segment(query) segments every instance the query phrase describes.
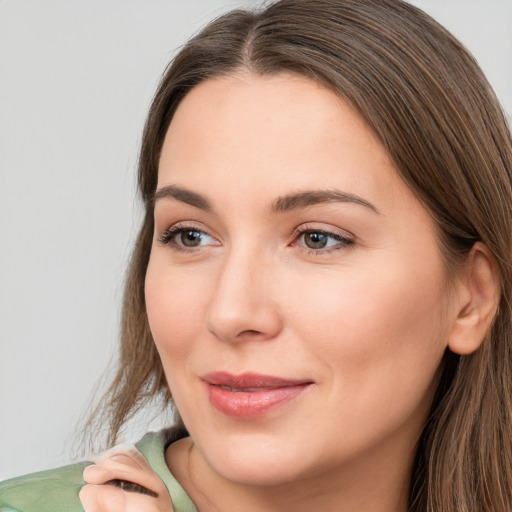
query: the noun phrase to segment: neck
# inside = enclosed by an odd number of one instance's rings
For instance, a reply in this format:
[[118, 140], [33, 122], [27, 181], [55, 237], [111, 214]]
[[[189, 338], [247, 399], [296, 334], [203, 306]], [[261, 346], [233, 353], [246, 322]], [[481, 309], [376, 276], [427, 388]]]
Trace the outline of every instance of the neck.
[[333, 468], [324, 467], [301, 478], [271, 486], [257, 486], [228, 480], [218, 473], [204, 458], [189, 437], [171, 445], [166, 454], [167, 463], [172, 472], [190, 496], [200, 512], [237, 512], [241, 510], [248, 512], [310, 512], [314, 510], [335, 510], [339, 512], [360, 512], [365, 509], [374, 512], [406, 512], [414, 450], [398, 454], [395, 446], [379, 446], [343, 465]]

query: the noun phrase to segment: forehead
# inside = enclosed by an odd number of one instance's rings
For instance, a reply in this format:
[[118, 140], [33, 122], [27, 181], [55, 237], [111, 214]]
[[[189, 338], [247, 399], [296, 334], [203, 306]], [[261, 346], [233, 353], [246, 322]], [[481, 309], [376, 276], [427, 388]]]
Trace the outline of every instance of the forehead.
[[365, 196], [371, 202], [395, 201], [405, 186], [397, 173], [393, 162], [378, 138], [361, 117], [338, 95], [312, 80], [296, 75], [286, 73], [268, 76], [240, 74], [208, 80], [191, 90], [177, 109], [164, 141], [159, 168], [159, 188], [172, 184], [185, 185], [206, 194], [215, 192], [216, 183], [221, 182], [224, 198], [236, 192], [252, 197], [266, 193], [270, 196], [305, 189], [334, 188]]

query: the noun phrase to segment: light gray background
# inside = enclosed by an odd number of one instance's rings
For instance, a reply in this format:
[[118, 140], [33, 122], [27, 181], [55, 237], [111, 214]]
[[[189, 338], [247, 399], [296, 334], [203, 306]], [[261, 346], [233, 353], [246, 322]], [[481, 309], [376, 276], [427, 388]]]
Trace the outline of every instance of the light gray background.
[[[76, 446], [75, 429], [98, 379], [105, 371], [113, 353], [116, 339], [123, 277], [129, 250], [139, 220], [134, 191], [136, 159], [144, 117], [159, 76], [177, 47], [209, 19], [234, 6], [258, 4], [252, 0], [0, 0], [0, 479], [65, 463]], [[512, 0], [418, 0], [413, 2], [433, 15], [465, 43], [477, 57], [508, 112], [512, 112]], [[135, 438], [139, 433], [135, 427], [130, 433]]]

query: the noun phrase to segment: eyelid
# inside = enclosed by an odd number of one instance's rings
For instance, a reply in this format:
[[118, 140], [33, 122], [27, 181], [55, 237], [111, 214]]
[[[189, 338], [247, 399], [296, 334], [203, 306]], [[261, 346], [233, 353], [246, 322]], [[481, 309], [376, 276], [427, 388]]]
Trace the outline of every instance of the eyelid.
[[331, 226], [320, 225], [315, 223], [306, 223], [302, 224], [295, 228], [295, 236], [302, 234], [306, 232], [320, 232], [336, 238], [341, 238], [345, 240], [354, 240], [355, 236], [351, 233], [349, 231]]

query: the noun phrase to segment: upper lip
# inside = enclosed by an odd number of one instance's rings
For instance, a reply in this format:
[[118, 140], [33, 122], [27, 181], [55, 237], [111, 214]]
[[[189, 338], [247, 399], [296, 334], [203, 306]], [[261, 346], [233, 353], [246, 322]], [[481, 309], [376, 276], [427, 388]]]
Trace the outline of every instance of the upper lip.
[[202, 380], [211, 385], [220, 386], [225, 386], [230, 388], [243, 389], [247, 388], [254, 389], [268, 389], [310, 384], [314, 382], [309, 379], [291, 379], [248, 372], [243, 373], [238, 375], [234, 375], [223, 371], [214, 371], [206, 374], [202, 376]]

